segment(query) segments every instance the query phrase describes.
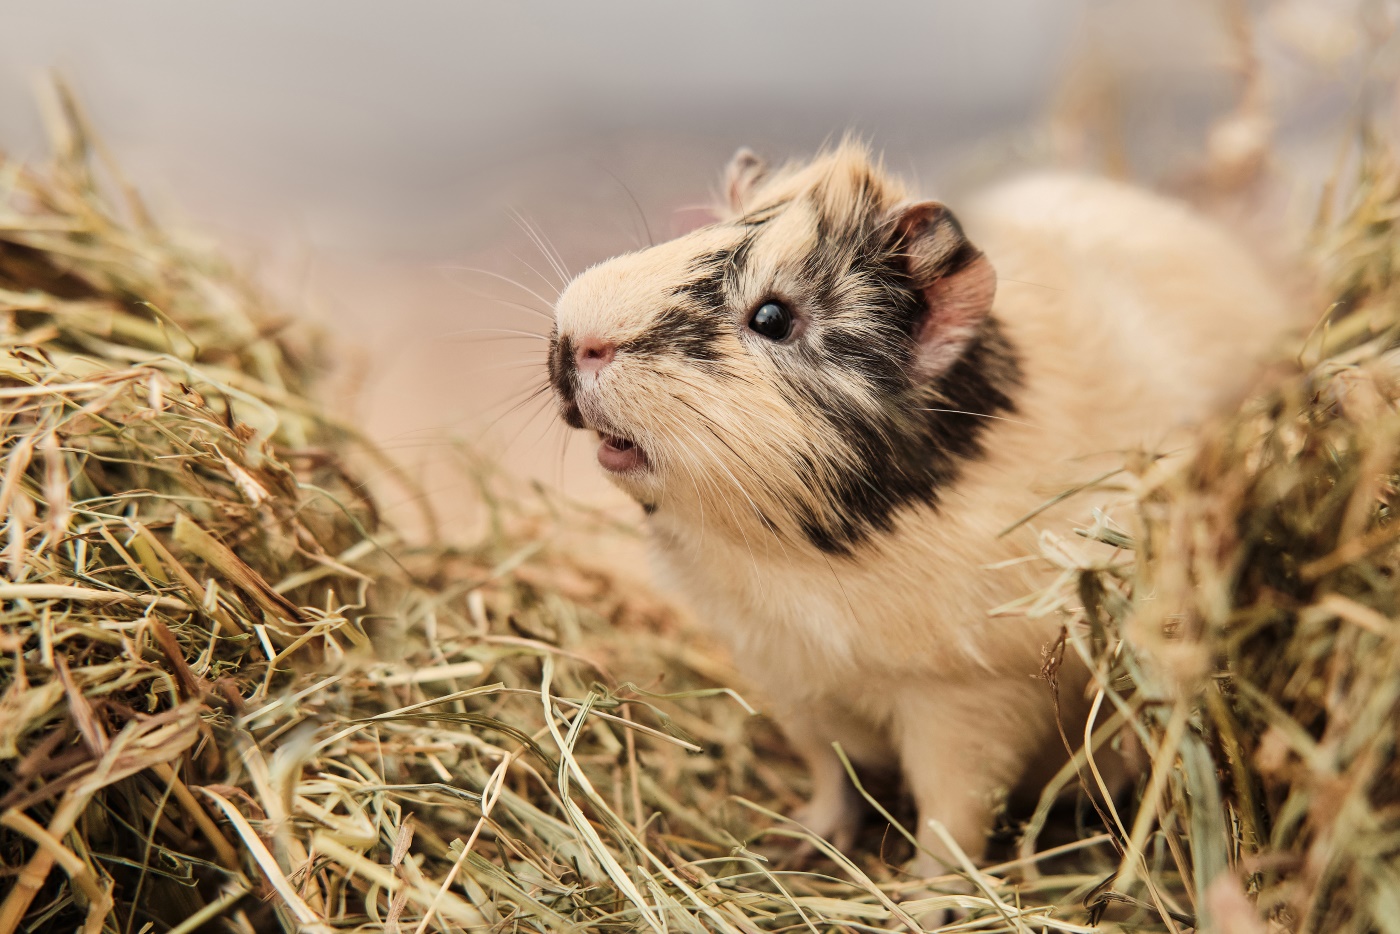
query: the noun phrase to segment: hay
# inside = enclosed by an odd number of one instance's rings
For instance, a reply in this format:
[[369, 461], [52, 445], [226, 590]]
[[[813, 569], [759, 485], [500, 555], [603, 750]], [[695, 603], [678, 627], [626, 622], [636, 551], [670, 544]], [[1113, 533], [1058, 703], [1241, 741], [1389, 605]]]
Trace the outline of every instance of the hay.
[[[890, 897], [852, 864], [841, 878], [783, 876], [744, 846], [801, 799], [803, 777], [768, 725], [751, 717], [713, 653], [678, 633], [669, 610], [552, 550], [551, 528], [593, 522], [586, 514], [483, 487], [494, 514], [486, 540], [461, 548], [410, 548], [383, 525], [351, 466], [374, 452], [307, 398], [308, 356], [226, 265], [158, 229], [131, 195], [121, 211], [103, 198], [89, 157], [95, 144], [66, 97], [53, 111], [57, 156], [43, 173], [7, 161], [1, 170], [7, 211], [0, 219], [4, 445], [0, 488], [7, 528], [0, 708], [0, 837], [7, 891], [0, 905], [0, 930], [191, 931], [218, 918], [243, 932], [268, 924], [447, 930], [491, 925], [543, 930], [778, 927], [831, 917], [885, 919]], [[616, 680], [610, 670], [627, 670], [664, 697]]]
[[1400, 250], [1400, 164], [1375, 140], [1366, 140], [1347, 208], [1335, 222], [1325, 217], [1317, 249], [1333, 302], [1294, 360], [1284, 361], [1242, 409], [1209, 430], [1186, 463], [1140, 471], [1136, 521], [1126, 530], [1103, 518], [1079, 533], [1119, 549], [1109, 561], [1066, 560], [1077, 550], [1051, 539], [1047, 552], [1068, 570], [1049, 606], [1070, 616], [1067, 639], [1099, 672], [1100, 699], [1132, 725], [1153, 763], [1136, 815], [1112, 816], [1124, 850], [1121, 869], [1089, 902], [1104, 907], [1124, 895], [1161, 917], [1165, 907], [1177, 907], [1207, 930], [1339, 932], [1400, 931], [1400, 771], [1395, 760], [1400, 721], [1400, 527], [1394, 521], [1400, 460], [1400, 283], [1394, 279]]
[[[957, 906], [956, 929], [981, 931], [1230, 930], [1370, 931], [1396, 925], [1396, 649], [1394, 474], [1400, 427], [1390, 363], [1400, 292], [1391, 285], [1400, 181], [1394, 165], [1371, 156], [1347, 212], [1321, 244], [1339, 304], [1299, 358], [1237, 416], [1210, 431], [1193, 459], [1138, 471], [1139, 520], [1124, 529], [1101, 517], [1082, 533], [1117, 548], [1106, 561], [1047, 536], [1047, 557], [1062, 575], [1031, 607], [1065, 616], [1067, 646], [1097, 667], [1102, 710], [1152, 757], [1136, 811], [1101, 800], [1103, 827], [1034, 815], [1014, 860], [929, 881], [906, 878], [899, 834], [877, 819], [849, 857], [813, 840], [817, 858], [794, 859], [803, 830], [784, 818], [805, 794], [805, 778], [765, 719], [751, 716], [717, 653], [681, 629], [666, 606], [579, 561], [552, 543], [559, 528], [615, 535], [585, 512], [511, 486], [474, 461], [470, 475], [493, 519], [483, 540], [446, 546], [405, 543], [382, 521], [357, 473], [379, 455], [312, 401], [306, 335], [273, 314], [225, 264], [157, 228], [111, 168], [92, 168], [93, 138], [63, 95], [52, 115], [57, 155], [43, 172], [0, 160], [0, 513], [5, 516], [0, 653], [0, 930], [185, 933], [201, 929], [756, 931], [916, 930]], [[1095, 787], [1092, 759], [1059, 780]], [[1037, 853], [1046, 824], [1070, 840]]]

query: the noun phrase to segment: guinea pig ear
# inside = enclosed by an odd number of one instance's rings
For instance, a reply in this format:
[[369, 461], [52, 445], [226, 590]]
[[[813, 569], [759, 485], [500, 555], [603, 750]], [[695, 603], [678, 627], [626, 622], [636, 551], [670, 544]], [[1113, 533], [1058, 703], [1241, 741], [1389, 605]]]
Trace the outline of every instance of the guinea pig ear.
[[729, 210], [736, 214], [743, 214], [751, 204], [750, 195], [767, 173], [767, 166], [765, 161], [751, 150], [746, 147], [739, 149], [731, 159], [726, 168], [724, 180], [725, 199]]
[[931, 378], [941, 374], [960, 357], [990, 312], [996, 288], [996, 273], [987, 258], [968, 240], [956, 218], [946, 206], [937, 202], [922, 202], [899, 209], [895, 222], [896, 240], [908, 264], [908, 271], [923, 294], [926, 310], [914, 333], [917, 348], [914, 366], [922, 377]]

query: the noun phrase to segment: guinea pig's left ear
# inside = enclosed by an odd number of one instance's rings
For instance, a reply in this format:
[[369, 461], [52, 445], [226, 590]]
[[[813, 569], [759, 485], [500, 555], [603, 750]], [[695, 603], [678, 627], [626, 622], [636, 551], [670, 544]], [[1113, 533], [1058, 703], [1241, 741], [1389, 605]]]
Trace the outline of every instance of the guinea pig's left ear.
[[905, 256], [910, 274], [923, 294], [926, 310], [914, 333], [917, 348], [915, 366], [922, 377], [931, 378], [942, 373], [960, 357], [990, 312], [996, 288], [996, 273], [987, 258], [968, 240], [956, 218], [946, 206], [937, 202], [921, 202], [898, 210], [894, 225], [899, 250]]
[[746, 147], [739, 149], [731, 159], [726, 168], [724, 182], [725, 201], [728, 208], [734, 215], [741, 215], [754, 206], [749, 201], [754, 190], [767, 174], [767, 166], [764, 160]]

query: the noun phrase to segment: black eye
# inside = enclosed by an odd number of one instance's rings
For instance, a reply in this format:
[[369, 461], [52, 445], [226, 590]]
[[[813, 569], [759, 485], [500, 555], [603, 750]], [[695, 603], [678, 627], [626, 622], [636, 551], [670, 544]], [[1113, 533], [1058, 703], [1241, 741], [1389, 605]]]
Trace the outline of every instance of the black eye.
[[761, 305], [754, 313], [749, 322], [749, 328], [764, 337], [774, 341], [784, 340], [791, 332], [793, 323], [792, 314], [785, 306], [777, 302], [769, 301]]

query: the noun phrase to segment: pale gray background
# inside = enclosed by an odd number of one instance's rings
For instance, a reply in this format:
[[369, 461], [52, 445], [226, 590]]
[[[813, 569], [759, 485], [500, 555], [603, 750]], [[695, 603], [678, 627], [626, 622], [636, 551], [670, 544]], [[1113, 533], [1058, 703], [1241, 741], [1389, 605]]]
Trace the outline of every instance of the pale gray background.
[[0, 79], [0, 132], [10, 147], [37, 149], [37, 129], [28, 100], [31, 75], [53, 65], [70, 77], [136, 175], [191, 204], [256, 228], [281, 228], [294, 218], [313, 245], [449, 253], [500, 208], [500, 192], [548, 166], [578, 182], [605, 166], [639, 189], [673, 186], [689, 166], [634, 165], [627, 150], [638, 137], [694, 152], [706, 175], [739, 144], [799, 154], [850, 128], [867, 134], [895, 155], [921, 154], [1021, 124], [1042, 110], [1055, 85], [1084, 4], [1079, 0], [996, 0], [969, 2], [762, 0], [691, 3], [621, 0], [553, 3], [329, 0], [241, 0], [219, 3], [182, 0], [51, 0], [22, 4], [9, 0]]

